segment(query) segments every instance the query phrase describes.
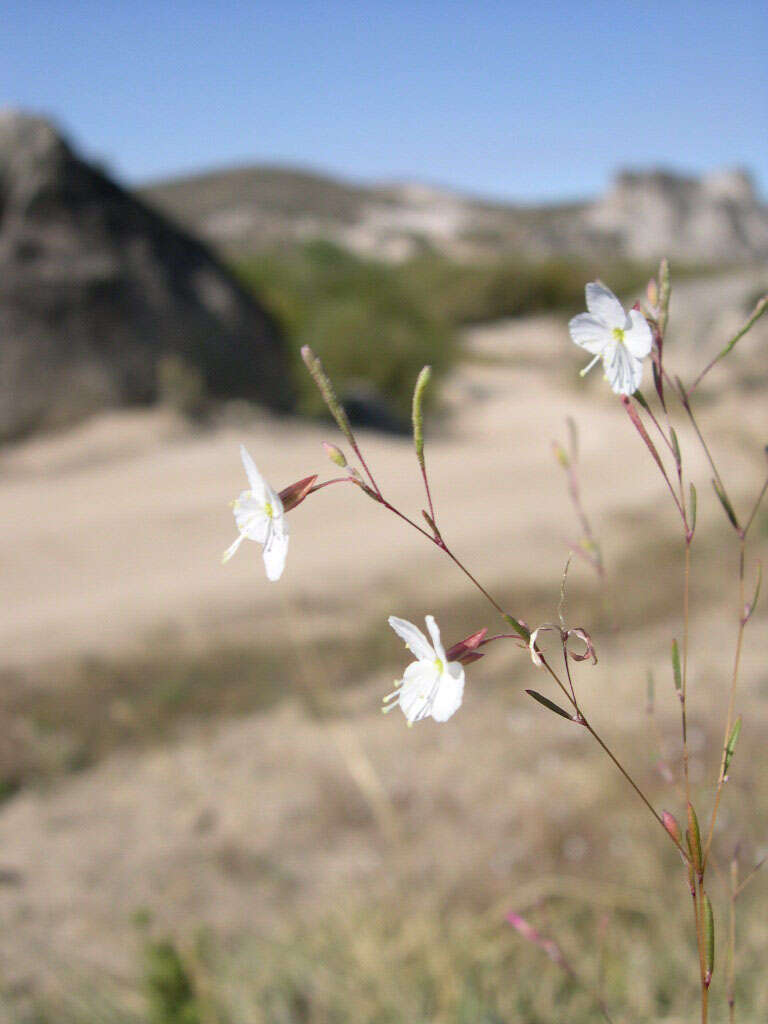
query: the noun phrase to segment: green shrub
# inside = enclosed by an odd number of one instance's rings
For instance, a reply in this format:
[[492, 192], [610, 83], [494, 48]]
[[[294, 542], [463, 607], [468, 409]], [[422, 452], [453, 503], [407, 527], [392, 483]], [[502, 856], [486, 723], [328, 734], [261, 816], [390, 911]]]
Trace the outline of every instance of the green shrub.
[[319, 242], [263, 253], [239, 264], [237, 268], [244, 283], [254, 288], [279, 321], [292, 349], [300, 411], [314, 416], [323, 410], [322, 402], [299, 357], [300, 348], [307, 344], [319, 355], [343, 398], [356, 391], [372, 391], [403, 423], [408, 420], [414, 382], [421, 367], [430, 363], [437, 378], [449, 368], [455, 351], [454, 334], [444, 316], [417, 291], [409, 286], [400, 269], [377, 261], [361, 259], [329, 243]]

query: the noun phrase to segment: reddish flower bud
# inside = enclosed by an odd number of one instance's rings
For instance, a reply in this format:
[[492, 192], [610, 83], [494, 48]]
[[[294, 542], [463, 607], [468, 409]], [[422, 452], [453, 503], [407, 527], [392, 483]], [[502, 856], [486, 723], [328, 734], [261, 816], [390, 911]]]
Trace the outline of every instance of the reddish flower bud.
[[667, 831], [678, 844], [682, 844], [682, 833], [678, 822], [672, 814], [664, 810], [661, 815], [664, 826]]
[[308, 495], [317, 480], [317, 475], [313, 475], [302, 479], [288, 486], [278, 493], [283, 505], [283, 509], [286, 513], [294, 508], [302, 502]]

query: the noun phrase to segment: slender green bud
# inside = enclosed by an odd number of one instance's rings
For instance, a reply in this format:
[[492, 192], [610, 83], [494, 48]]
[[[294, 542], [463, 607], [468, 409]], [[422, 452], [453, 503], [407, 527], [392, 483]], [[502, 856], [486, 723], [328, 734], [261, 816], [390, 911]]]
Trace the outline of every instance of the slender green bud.
[[697, 515], [697, 493], [694, 485], [691, 481], [690, 486], [690, 526], [691, 536], [695, 531]]
[[347, 464], [347, 460], [341, 449], [337, 446], [331, 443], [323, 441], [322, 446], [326, 454], [331, 461], [341, 468], [346, 468]]
[[673, 639], [672, 646], [672, 658], [673, 674], [675, 687], [678, 692], [681, 692], [682, 686], [681, 664], [677, 639]]
[[727, 781], [729, 768], [735, 751], [736, 744], [740, 734], [742, 722], [741, 715], [736, 720], [733, 726], [725, 748], [723, 767], [723, 780]]
[[423, 471], [424, 468], [424, 457], [423, 453], [424, 447], [423, 420], [423, 399], [425, 391], [431, 377], [431, 367], [427, 365], [423, 367], [417, 379], [413, 395], [412, 412], [414, 442], [418, 461]]
[[714, 920], [712, 908], [710, 900], [707, 894], [702, 890], [703, 925], [704, 931], [705, 971], [704, 983], [708, 989], [713, 975], [715, 956], [715, 943]]
[[699, 825], [696, 813], [692, 803], [688, 802], [687, 807], [688, 826], [687, 837], [692, 863], [698, 877], [700, 881], [702, 877], [702, 851]]
[[332, 384], [326, 373], [320, 360], [313, 352], [309, 346], [303, 346], [301, 350], [302, 358], [317, 386], [328, 408], [335, 420], [339, 428], [346, 437], [350, 444], [354, 445], [354, 437], [346, 413], [339, 401]]

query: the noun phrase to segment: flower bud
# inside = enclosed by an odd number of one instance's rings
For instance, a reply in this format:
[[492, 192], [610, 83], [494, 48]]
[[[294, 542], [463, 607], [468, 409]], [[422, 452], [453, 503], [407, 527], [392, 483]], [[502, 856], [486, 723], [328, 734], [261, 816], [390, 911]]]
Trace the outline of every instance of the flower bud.
[[704, 984], [709, 989], [714, 969], [715, 947], [714, 918], [711, 903], [707, 894], [702, 889], [703, 924], [704, 932], [705, 971]]
[[347, 460], [341, 449], [337, 446], [329, 442], [323, 441], [322, 446], [326, 454], [331, 461], [341, 468], [346, 468], [347, 464]]
[[661, 817], [665, 828], [670, 835], [678, 844], [682, 844], [682, 833], [678, 822], [672, 814], [664, 810]]
[[649, 304], [654, 309], [658, 306], [659, 296], [658, 287], [655, 278], [651, 278], [648, 282], [646, 289], [646, 297]]
[[283, 489], [279, 494], [283, 507], [284, 513], [290, 511], [302, 502], [310, 492], [317, 480], [317, 475], [312, 475], [296, 482]]

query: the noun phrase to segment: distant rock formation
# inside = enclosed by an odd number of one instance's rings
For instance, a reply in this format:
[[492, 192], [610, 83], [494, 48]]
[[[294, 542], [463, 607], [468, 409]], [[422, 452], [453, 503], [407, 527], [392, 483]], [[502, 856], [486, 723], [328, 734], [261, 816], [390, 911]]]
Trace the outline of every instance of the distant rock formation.
[[152, 203], [223, 250], [242, 254], [280, 241], [325, 238], [361, 254], [394, 261], [405, 259], [426, 247], [461, 260], [509, 255], [537, 258], [565, 255], [655, 260], [664, 255], [691, 263], [751, 262], [768, 257], [768, 208], [761, 202], [747, 173], [730, 170], [699, 179], [657, 170], [620, 172], [606, 195], [590, 202], [528, 206], [488, 202], [441, 189], [413, 184], [364, 186], [289, 168], [252, 167], [182, 178], [144, 188], [141, 193]]
[[765, 257], [768, 253], [768, 209], [760, 203], [752, 179], [744, 170], [721, 171], [699, 179], [659, 171], [645, 172], [626, 171], [619, 174], [609, 192], [585, 211], [584, 222], [598, 233], [613, 239], [616, 248], [629, 258], [652, 259], [664, 254], [693, 262], [733, 262]]
[[73, 421], [100, 407], [153, 402], [158, 388], [158, 368], [169, 355], [199, 374], [209, 395], [249, 398], [275, 409], [289, 408], [291, 395], [282, 340], [271, 318], [236, 282], [204, 245], [172, 224], [109, 179], [104, 173], [81, 160], [47, 120], [18, 113], [0, 113], [0, 440], [20, 436], [35, 429]]

